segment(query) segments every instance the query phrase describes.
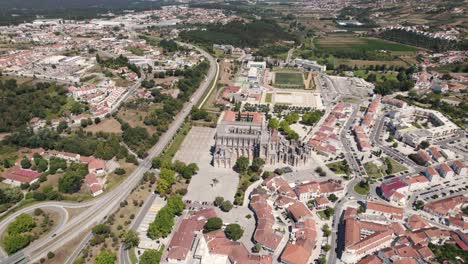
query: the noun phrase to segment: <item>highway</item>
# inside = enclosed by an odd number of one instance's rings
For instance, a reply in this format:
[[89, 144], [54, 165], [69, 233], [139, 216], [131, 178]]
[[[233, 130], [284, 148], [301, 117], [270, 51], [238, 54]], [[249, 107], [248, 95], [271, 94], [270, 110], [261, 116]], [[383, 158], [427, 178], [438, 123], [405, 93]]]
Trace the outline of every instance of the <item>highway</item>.
[[[120, 202], [125, 200], [133, 189], [139, 184], [143, 174], [151, 168], [151, 163], [152, 159], [160, 154], [170, 142], [181, 126], [193, 107], [201, 98], [210, 86], [211, 81], [217, 77], [218, 73], [218, 66], [216, 61], [210, 54], [199, 48], [189, 44], [182, 44], [185, 46], [196, 49], [209, 60], [210, 66], [206, 78], [201, 84], [197, 91], [193, 94], [192, 98], [176, 116], [166, 132], [162, 135], [157, 143], [148, 151], [148, 155], [130, 175], [118, 186], [111, 191], [91, 201], [80, 204], [78, 207], [88, 207], [80, 214], [67, 222], [57, 230], [54, 234], [41, 238], [17, 254], [24, 254], [27, 259], [25, 263], [34, 262], [45, 256], [49, 251], [53, 252], [57, 250], [65, 244], [84, 232], [89, 228], [103, 221], [118, 208]], [[36, 208], [45, 208], [49, 205], [53, 207], [64, 208], [73, 207], [77, 204], [62, 202], [47, 202], [24, 208], [8, 217], [0, 223], [0, 230], [13, 220], [15, 215], [30, 211]], [[1, 259], [0, 263], [15, 263], [14, 259], [10, 257]]]

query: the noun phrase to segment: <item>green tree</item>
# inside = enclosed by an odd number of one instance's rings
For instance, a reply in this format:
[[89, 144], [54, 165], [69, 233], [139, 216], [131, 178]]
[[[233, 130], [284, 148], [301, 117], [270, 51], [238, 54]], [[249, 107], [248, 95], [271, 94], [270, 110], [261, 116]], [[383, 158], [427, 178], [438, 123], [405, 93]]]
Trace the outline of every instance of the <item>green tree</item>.
[[161, 250], [149, 249], [150, 250], [145, 250], [143, 254], [140, 256], [139, 263], [142, 264], [156, 264], [160, 263], [163, 251], [161, 248]]
[[233, 208], [233, 204], [228, 200], [226, 200], [221, 203], [220, 208], [223, 212], [228, 212]]
[[209, 219], [208, 220], [205, 224], [203, 230], [204, 233], [207, 233], [212, 231], [221, 229], [221, 228], [223, 224], [222, 219], [218, 217], [214, 217]]
[[44, 159], [39, 159], [37, 163], [36, 162], [36, 167], [39, 172], [43, 172], [47, 170], [48, 168], [48, 162]]
[[97, 264], [114, 264], [116, 261], [116, 255], [107, 250], [102, 250], [96, 257], [94, 263]]
[[425, 149], [429, 147], [430, 145], [431, 144], [427, 141], [423, 141], [419, 144], [420, 148]]
[[247, 172], [249, 167], [250, 162], [248, 158], [244, 156], [242, 156], [238, 158], [235, 164], [235, 169], [238, 173], [243, 174]]
[[257, 157], [253, 159], [252, 164], [250, 167], [251, 171], [255, 172], [259, 172], [263, 167], [265, 163], [266, 162], [262, 159]]
[[83, 176], [81, 176], [78, 172], [72, 171], [67, 171], [64, 175], [64, 176], [59, 179], [59, 184], [58, 188], [60, 192], [67, 193], [75, 193], [79, 191], [81, 187], [83, 180]]
[[284, 120], [289, 124], [297, 123], [299, 121], [299, 117], [300, 118], [298, 113], [296, 112], [292, 112], [288, 114], [284, 117]]
[[26, 157], [24, 157], [21, 161], [21, 168], [26, 169], [27, 169], [31, 168], [31, 164], [30, 160]]
[[99, 224], [95, 226], [94, 226], [92, 230], [92, 233], [95, 235], [105, 235], [110, 234], [110, 227], [108, 225], [104, 224]]
[[329, 237], [331, 235], [331, 231], [329, 226], [327, 225], [329, 224], [325, 224], [322, 228], [323, 234], [325, 237]]
[[323, 114], [321, 111], [317, 110], [314, 111], [305, 113], [302, 118], [302, 123], [306, 125], [313, 125], [317, 123], [319, 121]]
[[16, 217], [14, 221], [8, 225], [7, 230], [8, 234], [20, 234], [26, 232], [28, 232], [33, 229], [36, 225], [34, 219], [31, 215], [24, 213], [23, 213]]
[[8, 254], [12, 254], [28, 246], [31, 241], [31, 237], [26, 235], [20, 234], [14, 234], [12, 235], [6, 235], [3, 240], [4, 249]]
[[162, 208], [158, 213], [156, 216], [155, 221], [152, 222], [149, 226], [147, 235], [152, 239], [158, 239], [158, 238], [167, 236], [171, 231], [172, 227], [174, 224], [174, 215], [166, 208]]
[[65, 121], [60, 121], [56, 129], [57, 129], [57, 132], [61, 133], [67, 129], [68, 127], [68, 123]]
[[238, 224], [230, 224], [226, 226], [225, 231], [226, 237], [230, 239], [235, 241], [239, 240], [242, 236], [244, 231]]
[[137, 232], [133, 230], [129, 230], [124, 234], [123, 239], [123, 243], [124, 243], [126, 248], [128, 249], [130, 248], [137, 247], [140, 241], [139, 237]]
[[220, 206], [223, 202], [224, 201], [224, 197], [220, 196], [217, 196], [214, 201], [214, 205], [216, 206]]
[[279, 127], [279, 120], [276, 118], [271, 118], [268, 123], [268, 128], [273, 129], [278, 129]]
[[182, 196], [180, 195], [171, 195], [167, 200], [167, 205], [166, 205], [170, 210], [172, 214], [176, 215], [180, 215], [184, 209], [185, 207], [185, 205], [182, 199]]
[[328, 201], [329, 199], [332, 203], [333, 202], [337, 201], [338, 197], [334, 194], [330, 194], [328, 197]]

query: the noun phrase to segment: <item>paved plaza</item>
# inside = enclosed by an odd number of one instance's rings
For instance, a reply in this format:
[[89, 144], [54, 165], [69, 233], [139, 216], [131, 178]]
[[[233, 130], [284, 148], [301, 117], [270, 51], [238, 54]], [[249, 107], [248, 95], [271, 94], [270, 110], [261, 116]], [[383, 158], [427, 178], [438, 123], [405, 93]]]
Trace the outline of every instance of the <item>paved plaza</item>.
[[233, 201], [239, 179], [238, 175], [230, 168], [216, 168], [211, 165], [212, 158], [210, 149], [214, 146], [214, 141], [215, 129], [206, 127], [193, 127], [184, 140], [182, 146], [176, 154], [173, 160], [179, 160], [186, 163], [197, 163], [199, 170], [198, 174], [193, 177], [189, 185], [187, 195], [183, 198], [187, 200], [205, 202], [213, 202], [216, 196], [222, 196], [228, 200]]
[[[295, 106], [308, 107], [312, 107], [320, 110], [324, 109], [323, 103], [321, 98], [320, 93], [313, 93], [309, 91], [294, 89], [276, 89], [273, 91], [264, 92], [262, 98], [262, 103], [283, 104]], [[271, 99], [271, 102], [266, 101]]]

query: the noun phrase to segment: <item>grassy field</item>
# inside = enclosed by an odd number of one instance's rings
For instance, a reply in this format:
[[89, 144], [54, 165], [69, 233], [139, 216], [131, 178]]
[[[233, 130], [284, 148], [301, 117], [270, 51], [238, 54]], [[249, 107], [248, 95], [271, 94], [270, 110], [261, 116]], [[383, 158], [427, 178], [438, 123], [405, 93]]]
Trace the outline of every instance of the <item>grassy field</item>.
[[84, 129], [87, 132], [97, 133], [98, 132], [113, 133], [120, 134], [122, 133], [121, 126], [119, 122], [113, 118], [109, 118], [111, 119], [106, 119], [97, 124], [89, 126]]
[[304, 81], [303, 74], [299, 72], [276, 72], [275, 75], [275, 85], [277, 85], [281, 87], [295, 87], [293, 88], [300, 87], [304, 87]]
[[336, 161], [338, 162], [329, 163], [325, 165], [336, 174], [339, 175], [345, 174], [349, 174], [349, 166], [344, 162], [346, 161]]
[[390, 158], [388, 158], [389, 161], [392, 165], [392, 169], [389, 174], [386, 171], [387, 167], [385, 163], [385, 160], [382, 160], [383, 165], [382, 166], [378, 166], [374, 163], [372, 162], [368, 162], [364, 164], [364, 167], [368, 176], [373, 178], [375, 179], [407, 170], [407, 168], [394, 160]]
[[373, 38], [355, 37], [354, 35], [342, 34], [335, 34], [333, 35], [329, 35], [325, 37], [316, 38], [314, 43], [317, 48], [322, 49], [337, 49], [345, 51], [374, 51], [383, 50], [401, 52], [414, 52], [418, 50], [416, 47], [401, 44], [384, 40]]
[[272, 102], [272, 98], [273, 94], [271, 93], [267, 93], [266, 95], [265, 102], [267, 103], [271, 103]]
[[162, 160], [164, 160], [168, 159], [172, 161], [172, 159], [175, 155], [177, 151], [178, 151], [186, 136], [189, 132], [192, 126], [191, 122], [185, 122], [178, 132], [174, 137], [172, 142], [170, 144], [163, 152], [160, 156]]
[[367, 195], [369, 192], [370, 188], [369, 187], [365, 188], [367, 187], [362, 187], [358, 184], [357, 183], [354, 187], [354, 190], [359, 194], [363, 195]]
[[407, 170], [408, 168], [402, 165], [393, 159], [389, 158], [390, 162], [392, 165], [392, 171], [390, 173], [392, 174], [399, 173], [399, 172]]
[[385, 73], [384, 73], [380, 71], [372, 71], [358, 70], [353, 72], [355, 77], [364, 78], [364, 79], [368, 77], [367, 76], [371, 74], [375, 74], [376, 76], [377, 81], [381, 81], [385, 75], [386, 80], [397, 80], [397, 78], [398, 72], [393, 71], [389, 71]]
[[368, 176], [373, 178], [376, 179], [384, 176], [385, 175], [385, 171], [383, 167], [383, 169], [372, 162], [369, 162], [364, 164], [364, 167]]

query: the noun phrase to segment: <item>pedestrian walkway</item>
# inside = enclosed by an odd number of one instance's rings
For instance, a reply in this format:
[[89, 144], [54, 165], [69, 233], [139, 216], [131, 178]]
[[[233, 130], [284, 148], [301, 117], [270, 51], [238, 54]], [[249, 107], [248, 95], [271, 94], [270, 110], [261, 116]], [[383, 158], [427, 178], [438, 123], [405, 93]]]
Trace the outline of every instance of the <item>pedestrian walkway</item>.
[[158, 249], [160, 245], [160, 244], [153, 240], [147, 236], [147, 233], [149, 226], [154, 220], [157, 214], [161, 208], [165, 206], [166, 202], [163, 198], [159, 197], [156, 197], [153, 203], [144, 217], [140, 225], [137, 227], [137, 231], [140, 239], [139, 248], [144, 249]]

